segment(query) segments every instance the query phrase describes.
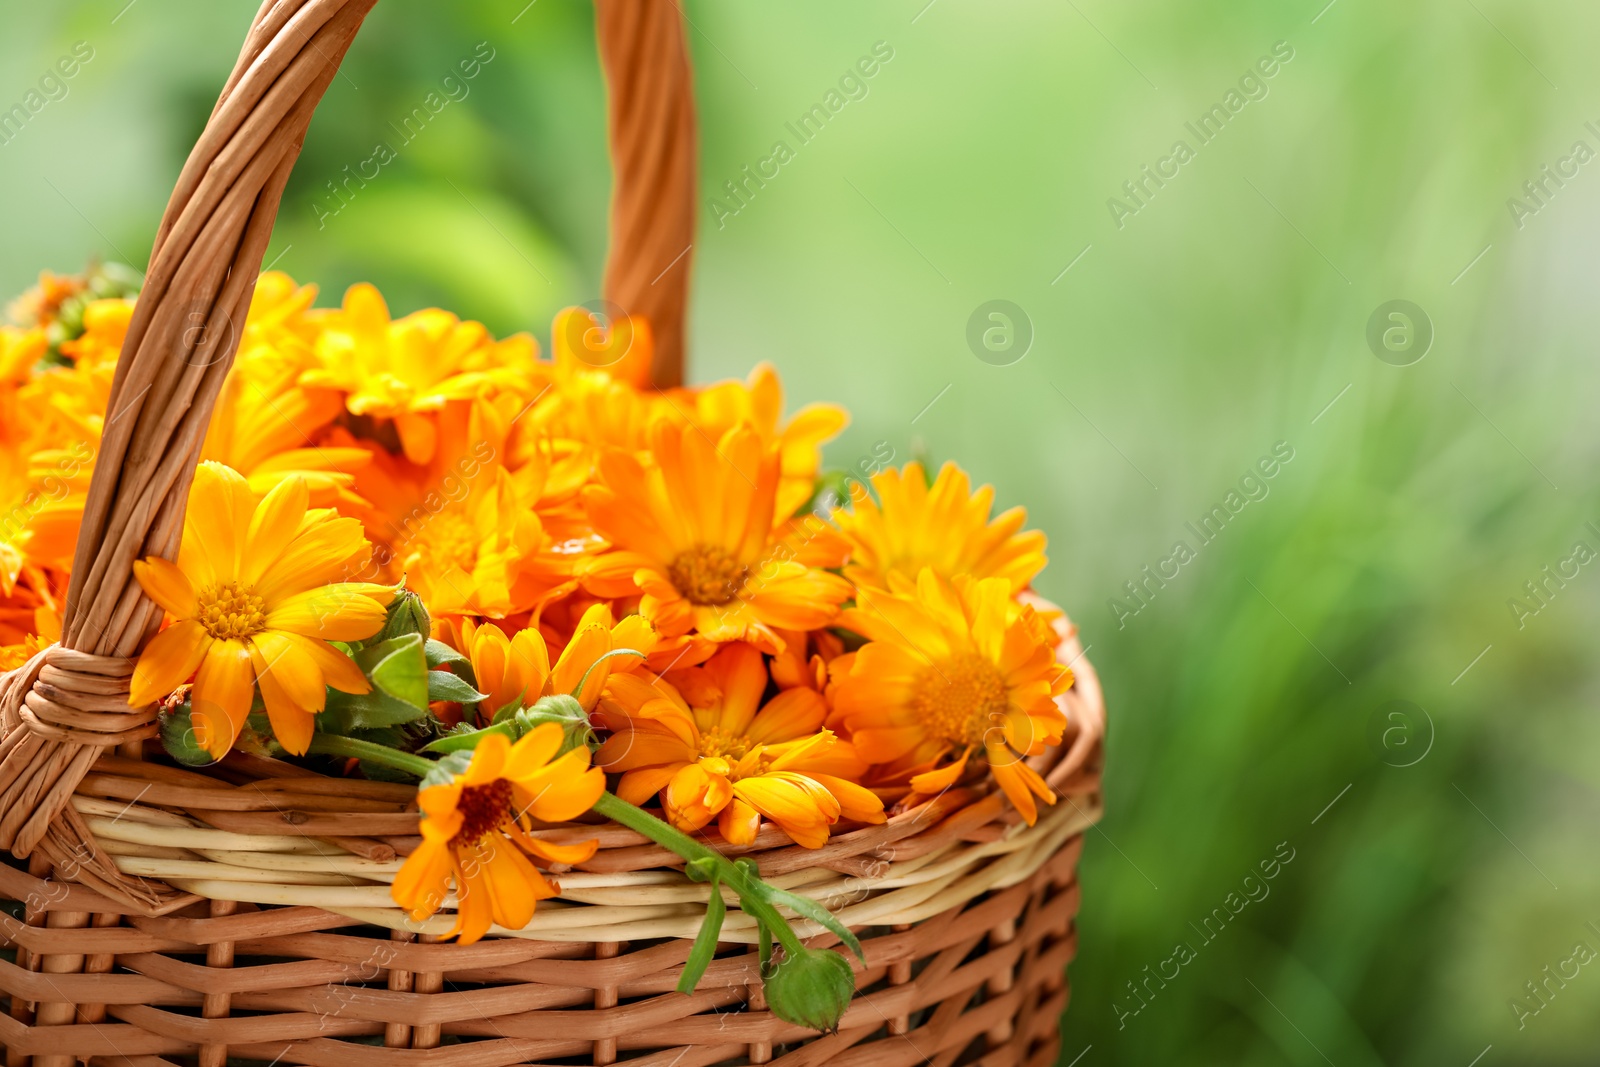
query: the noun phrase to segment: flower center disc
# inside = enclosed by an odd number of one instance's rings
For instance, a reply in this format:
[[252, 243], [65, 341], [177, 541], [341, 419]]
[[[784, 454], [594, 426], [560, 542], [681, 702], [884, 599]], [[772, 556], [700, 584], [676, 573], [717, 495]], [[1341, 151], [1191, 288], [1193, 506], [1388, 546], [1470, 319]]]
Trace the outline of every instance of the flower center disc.
[[487, 531], [480, 531], [468, 517], [453, 510], [446, 510], [423, 519], [421, 528], [411, 535], [427, 557], [443, 566], [458, 566], [470, 574], [476, 567], [480, 546]]
[[743, 736], [735, 735], [719, 728], [701, 734], [700, 755], [711, 757], [724, 757], [734, 762], [744, 758], [751, 745]]
[[1004, 677], [996, 666], [982, 655], [973, 653], [959, 656], [931, 665], [919, 672], [913, 684], [910, 705], [930, 735], [961, 745], [982, 745], [991, 731], [1000, 729], [1011, 706], [1009, 690]]
[[211, 636], [219, 640], [243, 639], [261, 632], [267, 627], [263, 598], [236, 582], [229, 581], [203, 590], [198, 595], [198, 620]]
[[486, 784], [464, 786], [457, 801], [457, 808], [463, 816], [462, 826], [450, 843], [453, 847], [472, 844], [501, 825], [509, 818], [514, 788], [509, 780], [500, 778]]
[[702, 543], [678, 555], [668, 567], [668, 578], [684, 598], [697, 605], [724, 605], [735, 599], [743, 588], [749, 569], [721, 546]]

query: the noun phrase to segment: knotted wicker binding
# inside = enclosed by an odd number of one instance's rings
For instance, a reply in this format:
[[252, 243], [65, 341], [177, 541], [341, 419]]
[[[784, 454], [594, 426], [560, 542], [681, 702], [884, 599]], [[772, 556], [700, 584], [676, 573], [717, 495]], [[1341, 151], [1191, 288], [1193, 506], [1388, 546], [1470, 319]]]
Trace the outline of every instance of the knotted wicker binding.
[[[126, 705], [133, 656], [160, 618], [130, 574], [134, 558], [176, 554], [187, 493], [211, 409], [230, 365], [278, 204], [310, 119], [373, 0], [266, 0], [167, 208], [116, 374], [68, 595], [61, 641], [0, 682], [0, 845], [28, 867], [0, 866], [0, 894], [23, 903], [21, 920], [0, 914], [0, 935], [17, 957], [0, 965], [0, 992], [11, 997], [0, 1031], [8, 1065], [223, 1063], [230, 1058], [287, 1064], [479, 1067], [551, 1061], [689, 1066], [718, 1063], [1051, 1063], [1078, 898], [1074, 872], [1084, 830], [1098, 817], [1103, 704], [1097, 680], [1064, 620], [1060, 656], [1078, 675], [1066, 697], [1067, 739], [1034, 763], [1062, 798], [1030, 829], [993, 790], [957, 787], [918, 807], [809, 851], [768, 826], [747, 850], [772, 882], [817, 898], [862, 936], [868, 963], [856, 966], [859, 995], [836, 1034], [821, 1037], [766, 1012], [755, 967], [754, 929], [732, 898], [720, 956], [692, 996], [673, 992], [708, 892], [681, 875], [681, 860], [626, 829], [602, 822], [540, 830], [555, 840], [600, 838], [594, 859], [560, 875], [562, 897], [543, 903], [530, 926], [466, 946], [440, 942], [452, 915], [414, 924], [392, 905], [387, 886], [418, 839], [414, 787], [322, 777], [292, 765], [236, 753], [203, 774], [141, 759], [141, 742], [155, 734], [155, 708]], [[681, 381], [683, 318], [694, 221], [694, 119], [682, 19], [672, 0], [596, 0], [616, 173], [606, 299], [653, 323], [656, 385]], [[832, 936], [799, 923], [814, 945], [833, 945]]]

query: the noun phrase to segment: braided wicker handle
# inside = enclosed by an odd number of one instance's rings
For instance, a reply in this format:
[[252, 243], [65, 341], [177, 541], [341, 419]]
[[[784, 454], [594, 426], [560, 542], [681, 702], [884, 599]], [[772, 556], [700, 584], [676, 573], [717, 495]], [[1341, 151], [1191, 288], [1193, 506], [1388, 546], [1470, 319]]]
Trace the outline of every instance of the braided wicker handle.
[[[187, 495], [212, 408], [231, 364], [284, 188], [317, 105], [375, 0], [264, 0], [213, 113], [180, 175], [156, 238], [144, 286], [117, 367], [81, 528], [60, 642], [5, 679], [0, 694], [0, 846], [25, 857], [45, 840], [44, 855], [58, 864], [66, 853], [74, 870], [94, 868], [129, 896], [150, 902], [150, 889], [120, 878], [111, 864], [94, 862], [98, 851], [66, 801], [102, 750], [156, 734], [155, 709], [126, 705], [134, 655], [162, 614], [131, 577], [133, 560], [152, 554], [172, 558], [178, 549]], [[679, 12], [671, 0], [596, 0], [602, 62], [611, 81], [610, 130], [615, 171], [612, 248], [605, 276], [608, 301], [651, 319], [657, 344], [656, 384], [676, 384], [681, 378], [683, 310], [687, 292], [687, 249], [694, 225], [695, 137], [688, 59]]]

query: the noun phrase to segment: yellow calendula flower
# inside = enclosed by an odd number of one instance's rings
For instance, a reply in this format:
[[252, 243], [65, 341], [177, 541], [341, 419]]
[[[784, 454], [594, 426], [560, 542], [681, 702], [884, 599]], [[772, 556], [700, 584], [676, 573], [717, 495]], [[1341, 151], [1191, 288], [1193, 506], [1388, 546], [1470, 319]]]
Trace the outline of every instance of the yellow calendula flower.
[[1055, 661], [1053, 634], [1032, 608], [1013, 599], [1011, 582], [1003, 578], [947, 580], [924, 567], [913, 591], [905, 595], [863, 589], [857, 607], [845, 613], [841, 624], [870, 640], [854, 654], [847, 674], [835, 688], [835, 714], [863, 759], [872, 764], [892, 764], [908, 778], [913, 793], [934, 795], [961, 779], [971, 754], [982, 753], [992, 775], [1030, 825], [1037, 819], [1035, 797], [1054, 804], [1055, 794], [1023, 759], [1059, 743], [1067, 721], [1055, 698], [1071, 686], [1071, 671]]
[[33, 375], [35, 367], [48, 351], [48, 343], [43, 330], [0, 326], [0, 447], [9, 452], [21, 452], [30, 440], [37, 436], [35, 428], [39, 421], [38, 412], [22, 399], [21, 391]]
[[314, 285], [300, 285], [284, 272], [268, 271], [258, 277], [237, 352], [243, 355], [259, 347], [273, 348], [286, 360], [307, 368], [316, 365], [315, 344], [323, 320], [336, 313], [312, 309], [319, 289]]
[[714, 442], [698, 429], [660, 420], [651, 429], [652, 464], [629, 452], [611, 450], [600, 459], [601, 484], [585, 489], [584, 500], [596, 532], [614, 547], [579, 564], [579, 576], [595, 595], [617, 597], [641, 594], [640, 611], [665, 637], [694, 632], [716, 642], [748, 640], [771, 652], [783, 647], [776, 629], [809, 630], [829, 625], [853, 591], [847, 580], [820, 568], [832, 561], [812, 557], [813, 541], [791, 548], [775, 510], [780, 478], [780, 457], [750, 426], [735, 426]]
[[303, 387], [297, 384], [302, 369], [273, 348], [257, 347], [239, 354], [213, 410], [201, 457], [219, 462], [244, 474], [253, 491], [263, 494], [285, 479], [297, 477], [305, 481], [316, 506], [360, 506], [364, 502], [352, 489], [357, 473], [370, 462], [371, 454], [366, 449], [314, 443], [317, 435], [344, 410], [340, 395], [330, 390]]
[[745, 381], [729, 380], [690, 391], [683, 397], [689, 418], [714, 439], [729, 429], [744, 423], [755, 428], [766, 445], [779, 449], [781, 473], [775, 512], [781, 518], [792, 516], [813, 494], [821, 466], [823, 445], [849, 425], [849, 414], [839, 405], [818, 403], [806, 406], [785, 421], [783, 417], [783, 390], [777, 373], [770, 363], [759, 364]]
[[604, 773], [590, 766], [590, 752], [581, 745], [556, 759], [564, 738], [558, 725], [545, 722], [513, 744], [500, 734], [490, 734], [477, 744], [466, 767], [442, 784], [426, 785], [418, 793], [423, 843], [408, 857], [391, 888], [393, 899], [419, 922], [434, 914], [444, 903], [453, 884], [457, 899], [457, 919], [451, 931], [465, 944], [480, 940], [494, 923], [513, 931], [528, 925], [538, 900], [554, 896], [558, 891], [533, 862], [575, 864], [593, 856], [597, 841], [561, 846], [527, 833], [531, 818], [550, 823], [570, 820], [590, 809], [605, 790]]
[[426, 309], [393, 321], [379, 291], [364, 282], [349, 289], [339, 312], [326, 315], [315, 346], [318, 365], [303, 374], [301, 384], [337, 389], [346, 395], [345, 403], [350, 414], [392, 421], [405, 455], [416, 464], [432, 460], [437, 442], [433, 415], [451, 400], [469, 399], [507, 390], [533, 396], [536, 344], [526, 333], [496, 342], [481, 323], [464, 321], [441, 309]]
[[1021, 590], [1046, 566], [1045, 537], [1041, 531], [1020, 531], [1026, 520], [1025, 508], [1015, 507], [990, 520], [995, 489], [988, 485], [973, 491], [967, 474], [953, 463], [946, 463], [930, 487], [921, 464], [912, 461], [901, 470], [887, 469], [870, 478], [879, 501], [863, 496], [833, 516], [852, 551], [844, 573], [861, 588], [907, 591], [925, 566], [947, 580], [963, 574], [974, 579], [1004, 578]]
[[7, 326], [0, 326], [0, 385], [16, 385], [26, 380], [35, 366], [48, 352], [48, 341], [43, 330], [36, 328], [23, 329]]
[[314, 506], [338, 506], [347, 511], [365, 503], [351, 488], [357, 472], [370, 461], [370, 453], [366, 449], [334, 446], [321, 440], [322, 433], [344, 410], [344, 395], [333, 389], [300, 385], [300, 377], [316, 364], [314, 348], [319, 329], [318, 314], [310, 310], [317, 291], [314, 286], [300, 286], [281, 272], [268, 272], [258, 280], [235, 359], [212, 414], [201, 457], [217, 461], [242, 473], [258, 495], [290, 477], [304, 478]]
[[170, 614], [171, 624], [148, 642], [135, 667], [129, 703], [138, 706], [158, 701], [193, 676], [192, 703], [196, 742], [218, 759], [232, 746], [248, 716], [257, 684], [277, 739], [293, 754], [306, 752], [329, 685], [347, 693], [366, 693], [371, 686], [358, 667], [328, 641], [358, 641], [372, 636], [382, 627], [392, 588], [343, 580], [363, 567], [370, 550], [358, 521], [309, 508], [309, 490], [300, 478], [283, 481], [258, 503], [244, 478], [232, 469], [206, 461], [195, 471], [177, 563], [153, 556], [134, 563], [134, 573], [145, 593]]
[[826, 843], [832, 825], [842, 817], [857, 822], [884, 822], [881, 799], [854, 782], [865, 768], [852, 747], [821, 727], [829, 709], [821, 693], [806, 687], [787, 688], [762, 705], [768, 674], [759, 650], [745, 642], [726, 645], [702, 667], [671, 672], [673, 689], [657, 685], [654, 698], [632, 712], [607, 705], [602, 718], [613, 732], [595, 757], [608, 771], [623, 772], [617, 795], [637, 805], [659, 792], [668, 821], [690, 833], [716, 820], [723, 838], [736, 846], [752, 844], [764, 817], [780, 827], [798, 844], [816, 849]]

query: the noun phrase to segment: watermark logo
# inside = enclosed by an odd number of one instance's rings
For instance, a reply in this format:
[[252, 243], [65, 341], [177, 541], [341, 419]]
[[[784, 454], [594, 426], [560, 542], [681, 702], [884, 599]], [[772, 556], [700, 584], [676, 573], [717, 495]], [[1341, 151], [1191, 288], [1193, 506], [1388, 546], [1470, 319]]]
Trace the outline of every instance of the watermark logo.
[[979, 360], [994, 366], [1010, 366], [1025, 357], [1031, 347], [1034, 335], [1031, 319], [1021, 307], [1009, 301], [996, 299], [986, 302], [974, 310], [967, 323], [966, 336], [968, 347]]
[[1431, 718], [1423, 708], [1409, 701], [1392, 700], [1374, 710], [1367, 722], [1367, 738], [1370, 749], [1380, 761], [1392, 767], [1408, 767], [1417, 764], [1429, 754], [1435, 738], [1435, 731]]
[[1418, 363], [1429, 352], [1434, 336], [1434, 329], [1430, 318], [1420, 306], [1408, 300], [1397, 299], [1386, 302], [1374, 310], [1367, 323], [1366, 336], [1368, 347], [1379, 360], [1392, 366], [1403, 367]]
[[627, 312], [618, 305], [603, 299], [594, 299], [580, 305], [587, 314], [564, 315], [558, 320], [557, 328], [561, 330], [567, 350], [586, 366], [598, 369], [611, 367], [626, 357], [633, 347], [635, 334], [629, 325]]

